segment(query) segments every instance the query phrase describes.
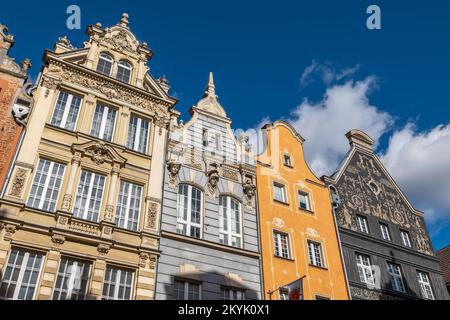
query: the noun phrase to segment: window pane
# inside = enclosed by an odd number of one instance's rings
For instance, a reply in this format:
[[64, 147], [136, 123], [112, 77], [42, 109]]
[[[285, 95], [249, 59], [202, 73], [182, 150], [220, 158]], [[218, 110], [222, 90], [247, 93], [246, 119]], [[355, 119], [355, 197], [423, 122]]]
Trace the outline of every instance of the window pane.
[[129, 63], [124, 61], [120, 61], [118, 65], [117, 75], [117, 79], [124, 82], [128, 83], [130, 82], [131, 74], [131, 66]]
[[131, 300], [132, 288], [133, 271], [129, 270], [116, 268], [117, 267], [107, 266], [105, 276], [102, 299], [105, 300]]
[[81, 174], [76, 197], [74, 209], [74, 216], [78, 218], [89, 220], [97, 222], [99, 217], [100, 207], [102, 199], [105, 181], [105, 176], [97, 174], [87, 171], [83, 170]]
[[108, 76], [111, 74], [112, 66], [113, 61], [111, 57], [105, 54], [101, 54], [99, 58], [99, 59], [97, 67], [97, 72], [101, 73]]
[[0, 288], [0, 299], [9, 300], [28, 300], [33, 299], [37, 285], [44, 255], [41, 254], [17, 249], [12, 249], [6, 266], [5, 273], [1, 281]]
[[57, 281], [53, 294], [53, 300], [82, 300], [86, 299], [90, 273], [90, 264], [67, 258], [61, 258], [60, 266], [59, 267]]
[[133, 115], [130, 119], [128, 131], [127, 144], [127, 148], [143, 153], [147, 152], [148, 139], [149, 125], [148, 121], [137, 117]]
[[34, 178], [27, 204], [28, 206], [47, 211], [54, 212], [56, 209], [57, 201], [61, 184], [63, 177], [65, 166], [45, 159], [40, 159]]
[[116, 210], [116, 223], [118, 227], [124, 228], [136, 231], [138, 228], [139, 215], [141, 203], [142, 187], [134, 184], [123, 181], [121, 181], [120, 185], [119, 196], [117, 205]]
[[104, 140], [112, 141], [116, 115], [116, 110], [99, 104], [98, 103], [95, 110], [93, 122], [91, 130], [91, 135]]

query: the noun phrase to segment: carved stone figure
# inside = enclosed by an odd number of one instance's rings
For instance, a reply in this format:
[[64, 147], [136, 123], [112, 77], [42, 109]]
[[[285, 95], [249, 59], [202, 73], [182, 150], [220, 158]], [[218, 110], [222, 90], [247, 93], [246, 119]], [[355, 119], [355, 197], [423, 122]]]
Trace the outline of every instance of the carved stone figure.
[[251, 207], [253, 198], [255, 195], [256, 191], [256, 187], [253, 182], [251, 177], [247, 177], [243, 185], [243, 190], [246, 196], [247, 200], [247, 206]]
[[173, 160], [169, 160], [167, 164], [167, 166], [169, 174], [169, 187], [173, 189], [174, 188], [176, 187], [176, 178], [180, 170], [181, 166], [181, 164], [180, 163]]
[[218, 170], [218, 166], [216, 163], [212, 163], [208, 172], [207, 171], [208, 183], [208, 191], [210, 198], [214, 198], [217, 188], [220, 177], [219, 171]]

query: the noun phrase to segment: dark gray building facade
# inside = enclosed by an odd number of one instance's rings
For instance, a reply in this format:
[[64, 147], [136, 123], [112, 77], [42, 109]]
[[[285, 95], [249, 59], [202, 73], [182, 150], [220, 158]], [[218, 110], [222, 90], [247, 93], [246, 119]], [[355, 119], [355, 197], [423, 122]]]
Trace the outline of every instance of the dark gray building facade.
[[217, 98], [211, 73], [203, 98], [190, 110], [191, 119], [185, 124], [174, 117], [171, 125], [163, 190], [163, 197], [161, 221], [161, 239], [160, 246], [161, 254], [158, 264], [156, 284], [156, 299], [161, 300], [231, 300], [261, 300], [262, 290], [258, 220], [256, 201], [256, 168], [254, 158], [248, 145], [248, 138], [244, 136], [236, 137], [231, 128], [231, 122]]
[[346, 134], [350, 144], [350, 149], [337, 171], [330, 177], [323, 177], [331, 191], [348, 283], [352, 299], [388, 300], [395, 299], [449, 299], [438, 260], [434, 252], [426, 227], [423, 213], [414, 209], [373, 151], [372, 146], [374, 142], [367, 134], [358, 130], [353, 130]]

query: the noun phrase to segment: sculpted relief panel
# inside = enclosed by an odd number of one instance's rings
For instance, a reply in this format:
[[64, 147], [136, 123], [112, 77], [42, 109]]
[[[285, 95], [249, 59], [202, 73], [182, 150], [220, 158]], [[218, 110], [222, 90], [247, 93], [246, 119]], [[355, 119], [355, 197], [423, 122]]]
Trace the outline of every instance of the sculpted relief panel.
[[360, 213], [380, 219], [391, 222], [409, 231], [415, 247], [418, 251], [426, 254], [433, 255], [429, 238], [426, 231], [423, 218], [412, 212], [389, 178], [383, 172], [376, 162], [372, 157], [356, 152], [342, 175], [336, 185], [342, 202], [336, 212], [339, 225], [345, 228], [356, 231], [356, 214]]

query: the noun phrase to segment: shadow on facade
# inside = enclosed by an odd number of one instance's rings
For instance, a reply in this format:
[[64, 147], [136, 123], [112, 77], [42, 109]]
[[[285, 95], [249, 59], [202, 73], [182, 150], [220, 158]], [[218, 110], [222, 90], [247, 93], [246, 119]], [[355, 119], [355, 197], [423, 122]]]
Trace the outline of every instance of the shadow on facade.
[[211, 271], [211, 272], [184, 273], [179, 275], [172, 275], [170, 278], [170, 283], [166, 283], [164, 286], [167, 298], [170, 300], [186, 300], [186, 294], [184, 299], [178, 298], [181, 293], [175, 289], [175, 283], [176, 281], [192, 283], [200, 285], [200, 300], [220, 300], [222, 297], [221, 290], [222, 288], [236, 290], [243, 292], [245, 300], [258, 300], [260, 293], [246, 286], [240, 281], [231, 279], [230, 277], [218, 272]]

